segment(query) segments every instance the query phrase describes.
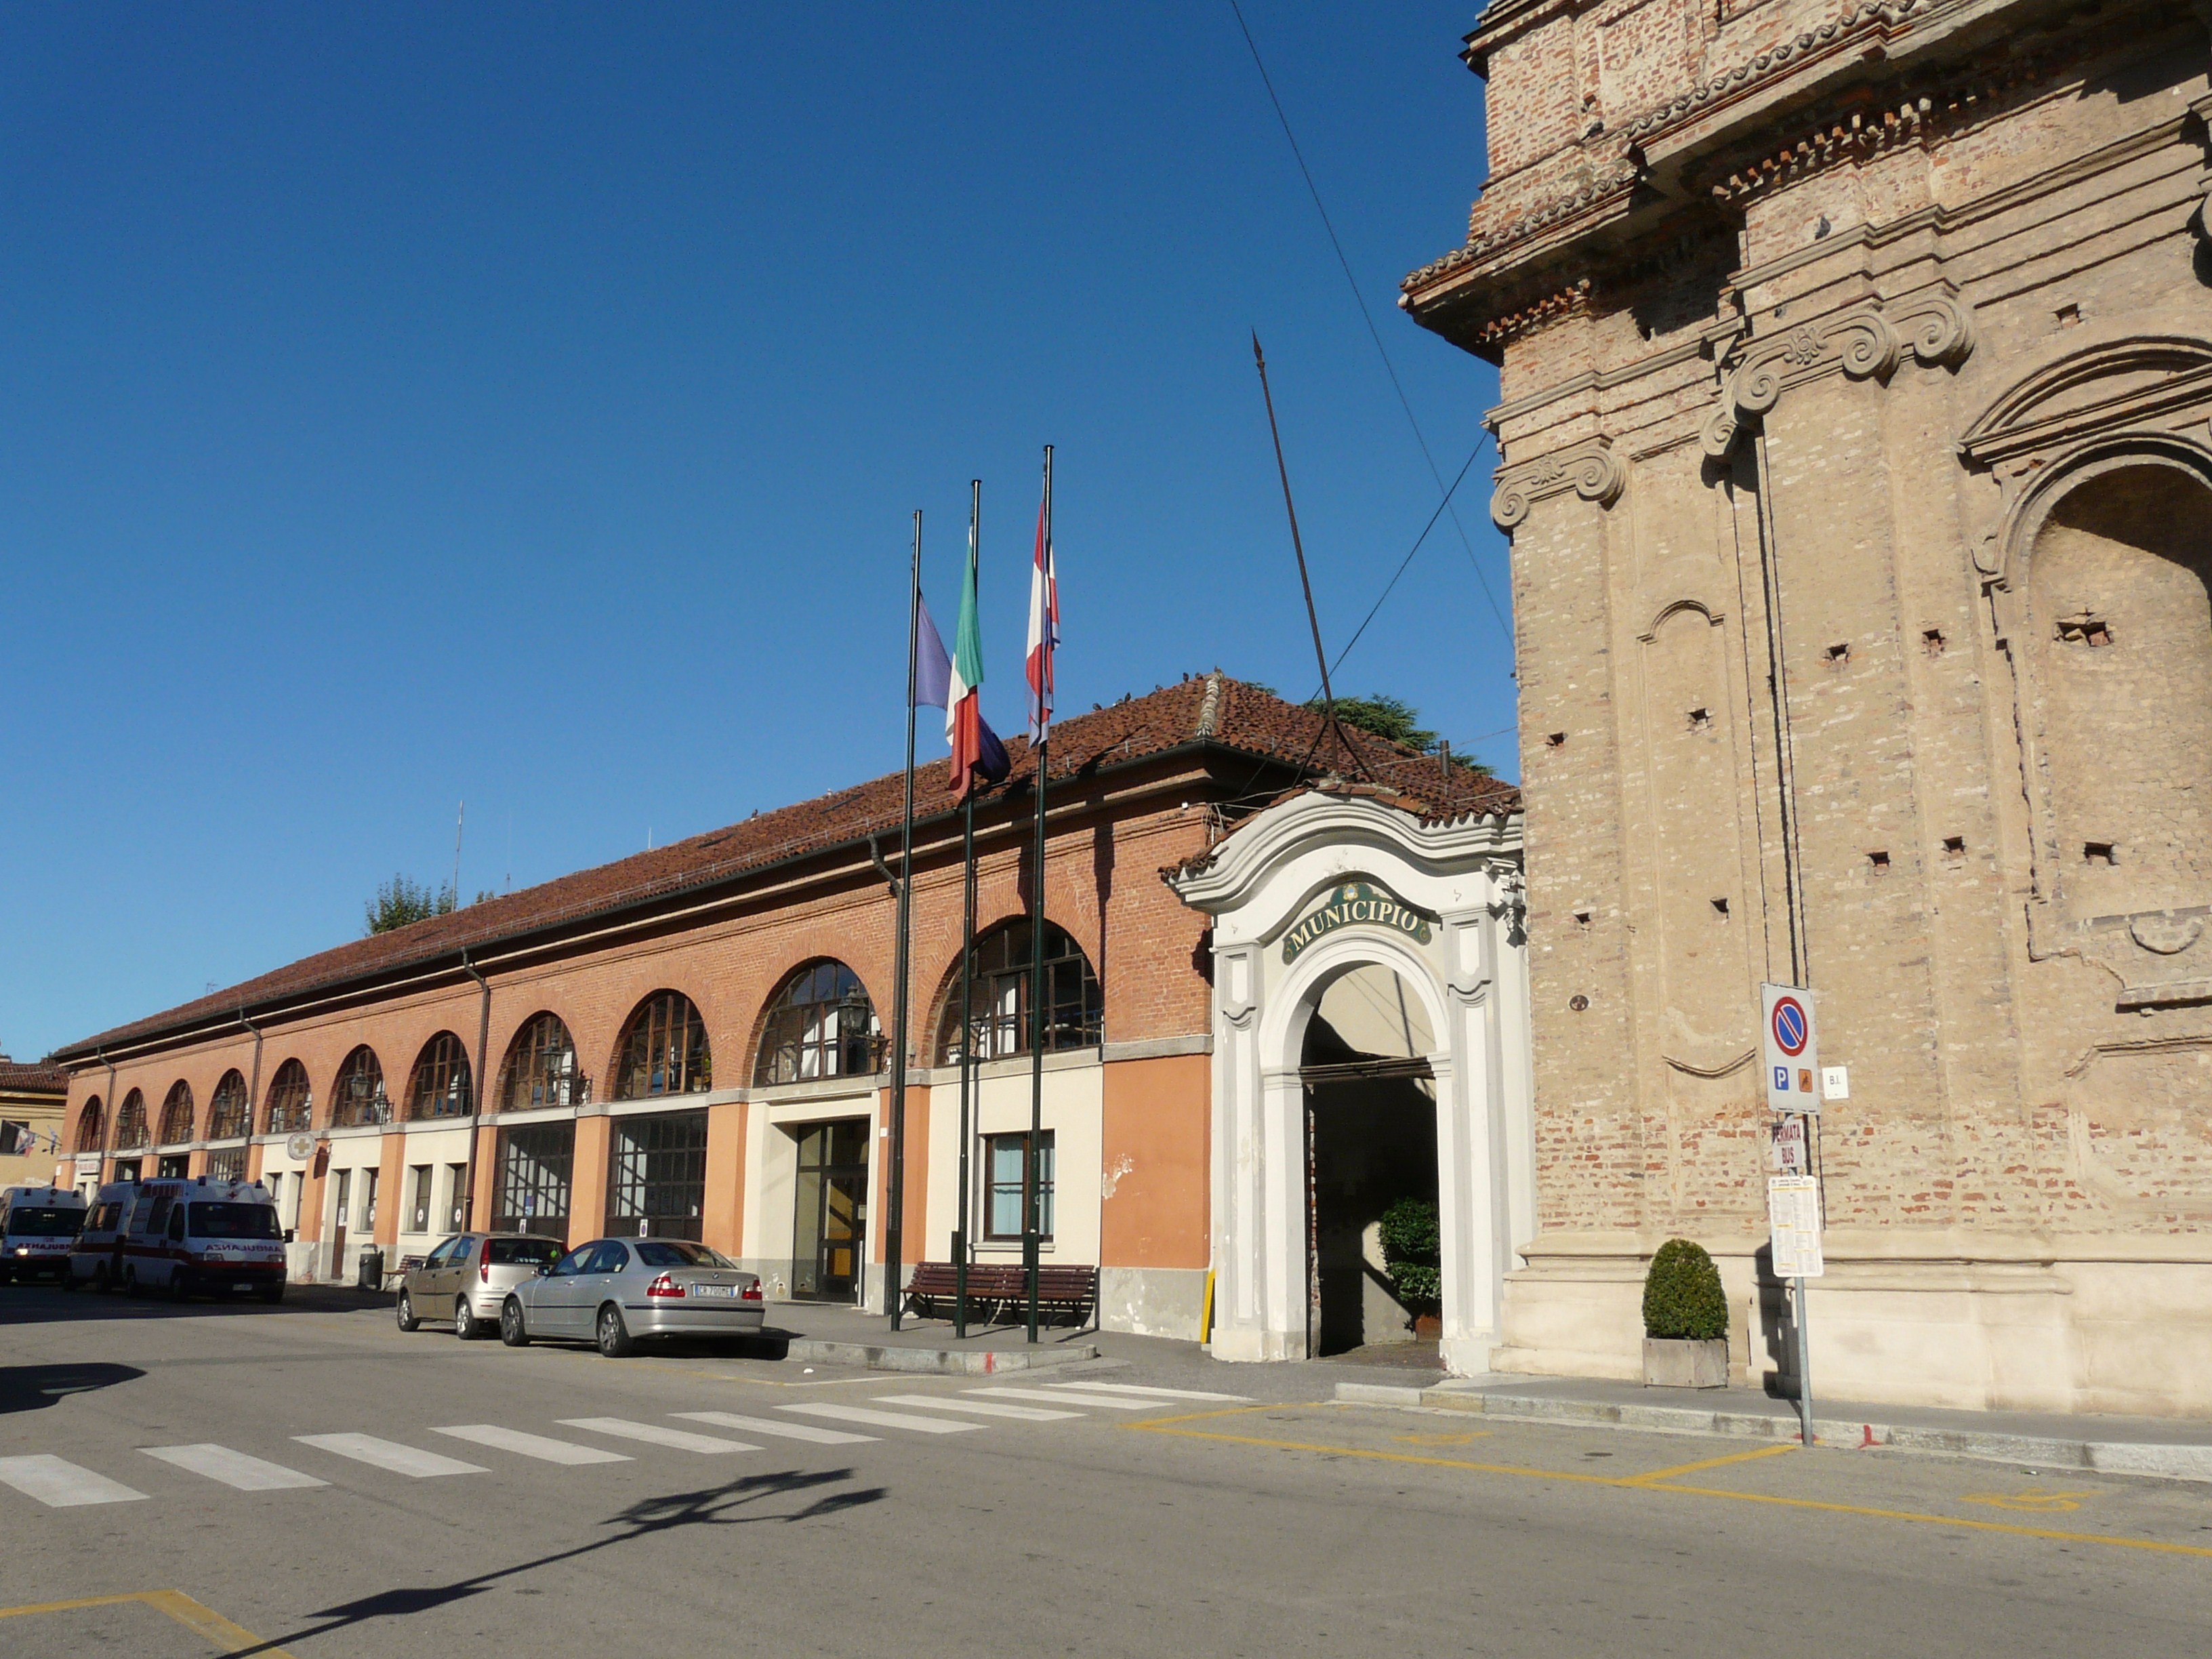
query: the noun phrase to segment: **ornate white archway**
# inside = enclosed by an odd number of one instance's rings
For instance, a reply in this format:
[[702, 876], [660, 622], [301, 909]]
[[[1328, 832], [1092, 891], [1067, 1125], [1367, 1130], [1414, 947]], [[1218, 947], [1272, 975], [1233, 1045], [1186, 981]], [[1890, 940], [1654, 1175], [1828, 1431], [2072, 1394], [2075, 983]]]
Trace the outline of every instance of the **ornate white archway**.
[[[1476, 816], [1438, 825], [1372, 799], [1310, 790], [1261, 812], [1218, 845], [1206, 866], [1170, 878], [1180, 896], [1215, 919], [1212, 1180], [1213, 1353], [1223, 1359], [1297, 1359], [1310, 1352], [1305, 1096], [1301, 1065], [1306, 1029], [1328, 984], [1358, 966], [1388, 968], [1420, 1004], [1433, 1047], [1425, 1056], [1434, 1080], [1443, 1281], [1442, 1357], [1455, 1372], [1482, 1371], [1498, 1340], [1504, 1275], [1516, 1263], [1512, 1245], [1534, 1232], [1534, 1150], [1528, 1066], [1527, 981], [1520, 923], [1519, 816]], [[1364, 884], [1395, 903], [1331, 903], [1351, 884]]]

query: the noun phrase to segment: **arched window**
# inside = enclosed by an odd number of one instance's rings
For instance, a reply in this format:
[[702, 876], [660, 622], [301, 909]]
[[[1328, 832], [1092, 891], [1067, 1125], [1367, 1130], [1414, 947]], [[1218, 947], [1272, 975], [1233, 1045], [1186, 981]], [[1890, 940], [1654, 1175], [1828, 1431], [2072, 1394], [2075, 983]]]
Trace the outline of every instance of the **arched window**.
[[340, 1067], [333, 1089], [331, 1124], [334, 1127], [386, 1123], [391, 1120], [391, 1107], [379, 1058], [367, 1044], [355, 1048]]
[[632, 1015], [617, 1052], [616, 1100], [708, 1091], [712, 1086], [711, 1058], [704, 1023], [691, 1001], [678, 992], [665, 991], [648, 998]]
[[312, 1093], [307, 1070], [300, 1060], [289, 1058], [277, 1070], [268, 1091], [266, 1106], [266, 1132], [272, 1134], [289, 1134], [311, 1128], [313, 1106]]
[[148, 1124], [143, 1096], [138, 1089], [133, 1088], [127, 1094], [118, 1115], [114, 1146], [115, 1150], [125, 1151], [145, 1147], [149, 1143]]
[[191, 1141], [194, 1137], [194, 1099], [189, 1083], [181, 1078], [173, 1085], [165, 1099], [160, 1120], [159, 1144], [170, 1145]]
[[757, 1056], [755, 1082], [759, 1086], [805, 1079], [873, 1073], [879, 1063], [880, 1027], [867, 993], [854, 972], [841, 961], [823, 960], [801, 968], [789, 977], [768, 1011]]
[[524, 1024], [511, 1042], [503, 1064], [497, 1097], [499, 1111], [512, 1112], [550, 1107], [571, 1107], [589, 1103], [590, 1080], [579, 1068], [571, 1035], [559, 1015], [542, 1011]]
[[[1024, 919], [1012, 922], [978, 940], [974, 948], [968, 1018], [974, 1030], [975, 1057], [984, 1060], [1030, 1051], [1031, 927]], [[1065, 930], [1048, 921], [1044, 924], [1045, 1048], [1048, 1051], [1091, 1047], [1103, 1040], [1103, 995], [1100, 984], [1079, 945]], [[962, 1021], [957, 1006], [962, 985], [956, 968], [939, 1009], [937, 1051], [940, 1065], [957, 1061], [962, 1053]]]
[[104, 1109], [100, 1097], [95, 1095], [88, 1098], [79, 1116], [74, 1149], [78, 1154], [100, 1152], [104, 1126]]
[[223, 1074], [210, 1100], [207, 1133], [210, 1140], [238, 1139], [248, 1134], [248, 1102], [246, 1080], [235, 1067]]
[[416, 1061], [407, 1093], [410, 1120], [467, 1115], [472, 1109], [471, 1066], [461, 1039], [449, 1030], [438, 1033], [427, 1043]]

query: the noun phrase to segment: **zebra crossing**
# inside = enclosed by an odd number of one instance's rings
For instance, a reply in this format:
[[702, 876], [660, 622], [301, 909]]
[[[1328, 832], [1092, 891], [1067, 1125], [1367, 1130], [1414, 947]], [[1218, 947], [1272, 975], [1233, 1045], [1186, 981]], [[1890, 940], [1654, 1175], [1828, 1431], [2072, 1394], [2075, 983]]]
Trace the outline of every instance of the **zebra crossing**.
[[[763, 1452], [762, 1439], [830, 1446], [871, 1444], [901, 1437], [921, 1439], [1088, 1419], [1095, 1414], [1160, 1410], [1186, 1402], [1248, 1403], [1246, 1396], [1133, 1384], [1082, 1382], [1028, 1387], [994, 1385], [946, 1393], [876, 1394], [849, 1403], [811, 1400], [775, 1405], [773, 1416], [706, 1410], [666, 1413], [674, 1422], [734, 1431], [740, 1438], [660, 1422], [600, 1415], [559, 1419], [554, 1425], [576, 1438], [499, 1423], [427, 1425], [422, 1434], [459, 1443], [478, 1455], [499, 1455], [568, 1468], [632, 1462], [658, 1452], [708, 1457]], [[0, 1455], [0, 1486], [48, 1508], [62, 1509], [149, 1500], [150, 1495], [111, 1475], [50, 1454]], [[332, 1480], [215, 1442], [136, 1448], [137, 1455], [236, 1492], [253, 1492], [330, 1488]], [[360, 1431], [294, 1435], [292, 1444], [345, 1463], [413, 1480], [494, 1474], [496, 1457], [480, 1464], [421, 1446]], [[605, 1441], [622, 1442], [634, 1449], [616, 1450]]]

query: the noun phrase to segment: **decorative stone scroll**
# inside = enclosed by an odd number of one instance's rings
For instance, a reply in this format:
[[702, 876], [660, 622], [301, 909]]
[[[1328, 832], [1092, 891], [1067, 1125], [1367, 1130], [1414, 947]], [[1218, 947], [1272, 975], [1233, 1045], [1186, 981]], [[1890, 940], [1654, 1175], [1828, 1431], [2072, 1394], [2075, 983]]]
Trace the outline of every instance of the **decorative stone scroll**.
[[1610, 439], [1601, 435], [1539, 459], [1501, 470], [1491, 505], [1491, 516], [1499, 528], [1509, 532], [1526, 519], [1534, 501], [1572, 489], [1581, 498], [1609, 508], [1621, 495], [1626, 481], [1626, 468], [1613, 453]]
[[1720, 403], [1701, 430], [1706, 454], [1719, 459], [1729, 454], [1740, 433], [1775, 407], [1786, 390], [1838, 371], [1850, 379], [1875, 379], [1886, 382], [1907, 353], [1926, 367], [1953, 366], [1966, 358], [1974, 345], [1971, 309], [1949, 294], [1932, 292], [1891, 303], [1869, 305], [1831, 318], [1804, 323], [1788, 333], [1753, 342], [1723, 385]]

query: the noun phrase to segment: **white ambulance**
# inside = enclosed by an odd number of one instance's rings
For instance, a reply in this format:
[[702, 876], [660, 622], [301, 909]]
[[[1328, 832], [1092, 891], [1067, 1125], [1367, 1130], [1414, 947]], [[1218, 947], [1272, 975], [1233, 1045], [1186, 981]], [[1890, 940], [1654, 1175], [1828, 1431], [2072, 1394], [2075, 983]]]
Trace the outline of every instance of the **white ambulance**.
[[67, 1283], [71, 1249], [88, 1210], [84, 1199], [70, 1188], [17, 1185], [0, 1191], [0, 1284], [46, 1277]]
[[269, 1303], [282, 1300], [287, 1277], [284, 1245], [274, 1198], [258, 1182], [246, 1183], [199, 1177], [142, 1182], [132, 1187], [117, 1231], [120, 1259], [114, 1282], [131, 1294], [162, 1291], [181, 1299], [194, 1294], [254, 1293]]

